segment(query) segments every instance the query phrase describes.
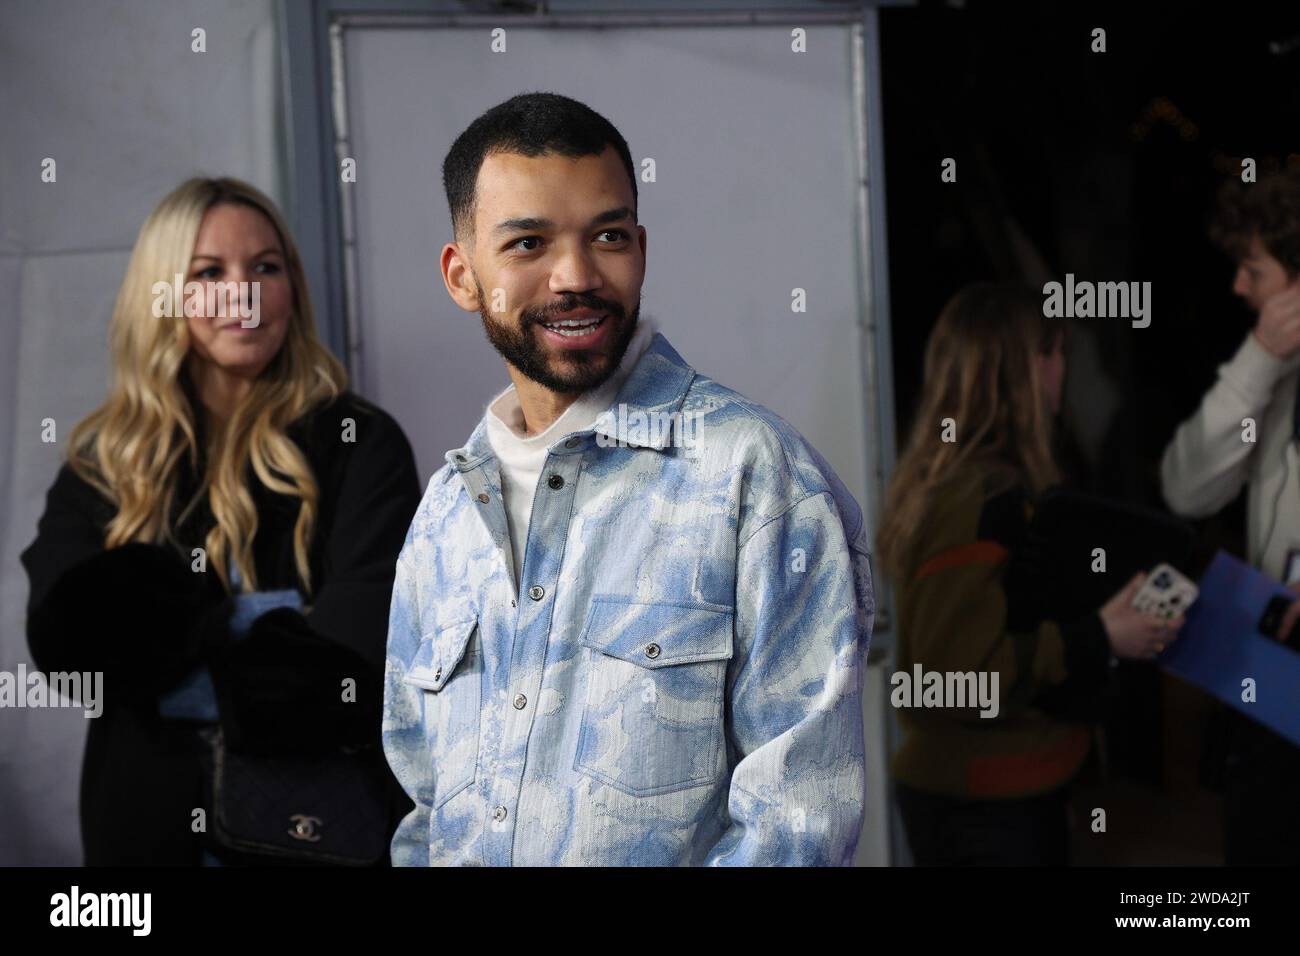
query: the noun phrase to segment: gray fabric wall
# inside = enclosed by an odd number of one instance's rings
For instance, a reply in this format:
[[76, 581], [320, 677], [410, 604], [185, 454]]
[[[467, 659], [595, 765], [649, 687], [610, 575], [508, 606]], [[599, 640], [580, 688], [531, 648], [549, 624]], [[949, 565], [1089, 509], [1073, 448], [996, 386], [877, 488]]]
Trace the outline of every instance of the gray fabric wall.
[[[279, 200], [278, 73], [273, 0], [232, 0], [218, 4], [187, 0], [8, 0], [0, 6], [0, 295], [0, 402], [0, 555], [0, 669], [14, 674], [20, 662], [32, 666], [23, 629], [29, 584], [17, 557], [30, 541], [72, 427], [102, 400], [109, 381], [107, 334], [111, 310], [135, 237], [146, 216], [166, 192], [192, 174], [233, 175], [249, 180]], [[0, 709], [0, 865], [79, 864], [78, 785], [87, 720], [80, 709], [5, 709]], [[41, 420], [55, 418], [59, 444], [41, 442]], [[41, 182], [43, 158], [57, 161], [57, 183]], [[205, 29], [207, 53], [191, 52], [191, 30]]]

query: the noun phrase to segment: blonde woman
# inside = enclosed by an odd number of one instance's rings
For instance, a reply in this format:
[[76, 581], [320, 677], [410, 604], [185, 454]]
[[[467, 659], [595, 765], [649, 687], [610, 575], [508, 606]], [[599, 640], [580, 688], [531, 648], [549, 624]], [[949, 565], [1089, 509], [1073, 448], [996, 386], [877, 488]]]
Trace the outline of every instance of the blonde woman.
[[1067, 784], [1080, 768], [1089, 749], [1088, 706], [1108, 681], [1110, 657], [1152, 658], [1182, 625], [1181, 617], [1165, 627], [1129, 605], [1144, 576], [1137, 575], [1098, 611], [1078, 620], [1060, 620], [1047, 603], [1052, 569], [1035, 560], [1028, 523], [1038, 496], [1059, 479], [1051, 451], [1052, 423], [1060, 405], [1065, 366], [1063, 325], [1043, 317], [1040, 295], [1017, 285], [984, 283], [960, 290], [945, 306], [926, 346], [922, 394], [910, 438], [891, 478], [877, 546], [881, 563], [895, 581], [899, 615], [898, 671], [997, 673], [997, 712], [977, 706], [897, 710], [904, 738], [889, 767], [916, 865], [1062, 865], [1068, 862]]
[[346, 371], [317, 338], [301, 258], [277, 208], [261, 191], [235, 179], [189, 179], [161, 201], [141, 229], [113, 310], [110, 334], [113, 380], [106, 400], [73, 430], [33, 543], [21, 555], [31, 583], [27, 629], [32, 656], [42, 672], [102, 672], [104, 713], [90, 724], [81, 785], [81, 825], [86, 864], [183, 864], [266, 861], [374, 863], [402, 812], [381, 757], [376, 764], [388, 608], [395, 563], [421, 494], [411, 446], [392, 417], [349, 391]]

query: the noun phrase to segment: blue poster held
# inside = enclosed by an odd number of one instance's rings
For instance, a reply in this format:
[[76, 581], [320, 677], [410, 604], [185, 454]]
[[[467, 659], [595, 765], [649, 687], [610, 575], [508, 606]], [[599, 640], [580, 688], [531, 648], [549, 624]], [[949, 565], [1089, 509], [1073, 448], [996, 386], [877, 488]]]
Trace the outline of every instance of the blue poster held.
[[[1255, 569], [1220, 550], [1201, 579], [1199, 597], [1187, 613], [1184, 629], [1157, 660], [1164, 669], [1202, 688], [1240, 712], [1300, 745], [1300, 653], [1263, 632], [1279, 617], [1278, 609], [1296, 599], [1296, 595]], [[1247, 679], [1253, 681], [1253, 694], [1246, 695]]]

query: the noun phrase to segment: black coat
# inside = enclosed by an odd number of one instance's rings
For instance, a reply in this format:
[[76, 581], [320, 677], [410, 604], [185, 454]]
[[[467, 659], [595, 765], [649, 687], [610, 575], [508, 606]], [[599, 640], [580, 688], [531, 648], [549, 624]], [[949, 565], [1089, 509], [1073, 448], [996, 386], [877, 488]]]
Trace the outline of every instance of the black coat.
[[[43, 672], [103, 672], [103, 713], [90, 722], [81, 783], [81, 827], [86, 864], [197, 864], [202, 838], [191, 829], [194, 808], [207, 808], [197, 724], [159, 717], [158, 698], [202, 663], [213, 670], [226, 740], [264, 753], [325, 751], [342, 743], [379, 739], [387, 626], [395, 564], [422, 493], [410, 444], [392, 417], [349, 391], [301, 419], [287, 431], [308, 459], [321, 493], [311, 549], [312, 592], [303, 598], [306, 614], [283, 607], [259, 616], [245, 639], [232, 643], [226, 624], [232, 605], [211, 565], [205, 574], [191, 571], [190, 548], [203, 546], [205, 534], [215, 523], [205, 498], [175, 531], [183, 553], [168, 545], [134, 543], [106, 551], [102, 537], [115, 508], [64, 464], [49, 492], [36, 539], [20, 556], [30, 578], [27, 630], [33, 660]], [[249, 466], [247, 478], [259, 515], [253, 547], [259, 590], [301, 588], [293, 555], [293, 531], [300, 500], [268, 490]], [[172, 524], [193, 494], [205, 462], [192, 469], [183, 460]], [[392, 800], [390, 831], [411, 806], [385, 768]], [[340, 674], [357, 679], [356, 704], [340, 704]], [[355, 420], [355, 441], [343, 441], [344, 418]], [[183, 378], [192, 405], [196, 404], [192, 386]]]

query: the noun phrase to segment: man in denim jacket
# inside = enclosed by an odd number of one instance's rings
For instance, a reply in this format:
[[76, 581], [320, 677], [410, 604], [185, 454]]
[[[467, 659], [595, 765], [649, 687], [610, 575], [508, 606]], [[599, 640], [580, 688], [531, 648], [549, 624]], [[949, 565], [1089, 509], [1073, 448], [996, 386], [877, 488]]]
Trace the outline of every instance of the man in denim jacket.
[[647, 233], [636, 222], [636, 184], [626, 142], [604, 118], [569, 98], [541, 93], [515, 97], [478, 118], [454, 143], [443, 169], [457, 240], [442, 250], [446, 286], [460, 307], [480, 313], [489, 339], [506, 360], [512, 385], [494, 399], [469, 439], [430, 480], [398, 560], [389, 625], [383, 735], [388, 762], [417, 807], [400, 825], [391, 847], [394, 865], [848, 865], [863, 823], [865, 780], [861, 685], [874, 610], [862, 511], [823, 458], [781, 418], [693, 370], [639, 312]]

